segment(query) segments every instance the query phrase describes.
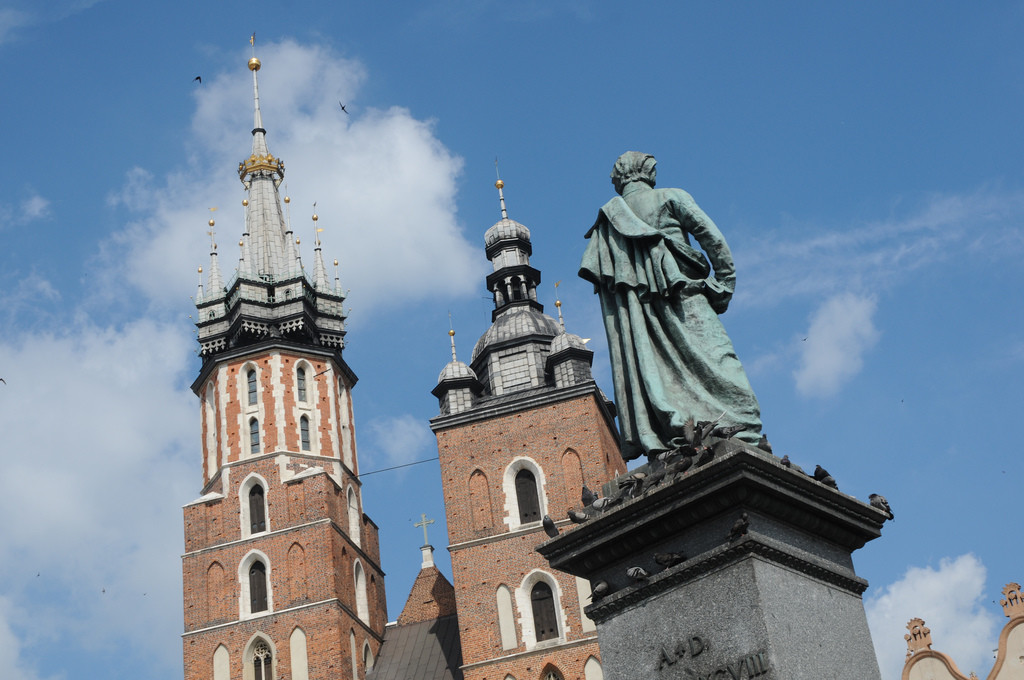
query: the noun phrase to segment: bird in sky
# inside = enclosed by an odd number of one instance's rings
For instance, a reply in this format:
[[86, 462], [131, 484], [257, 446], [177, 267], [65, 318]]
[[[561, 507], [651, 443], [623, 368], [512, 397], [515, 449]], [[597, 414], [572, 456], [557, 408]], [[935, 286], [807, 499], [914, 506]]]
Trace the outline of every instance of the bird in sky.
[[193, 82], [197, 82], [198, 80], [198, 83], [202, 84], [202, 77], [197, 75], [193, 80]]
[[343, 103], [339, 100], [339, 105], [342, 111], [347, 115], [349, 114], [349, 113]]
[[1, 382], [6, 385], [6, 380], [1, 377], [0, 378], [0, 382]]

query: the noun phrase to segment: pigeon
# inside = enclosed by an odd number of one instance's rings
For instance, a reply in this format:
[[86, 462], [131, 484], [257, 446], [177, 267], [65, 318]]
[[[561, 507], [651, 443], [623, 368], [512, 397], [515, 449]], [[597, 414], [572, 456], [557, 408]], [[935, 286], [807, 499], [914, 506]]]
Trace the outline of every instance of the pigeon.
[[711, 433], [711, 435], [725, 439], [729, 439], [745, 429], [745, 425], [733, 425], [731, 426], [724, 426], [716, 427]]
[[872, 506], [888, 514], [889, 520], [894, 520], [894, 515], [886, 498], [878, 494], [869, 494], [869, 501]]
[[651, 575], [646, 570], [639, 566], [628, 567], [626, 574], [635, 581], [640, 581], [645, 580]]
[[784, 455], [780, 462], [784, 466], [795, 471], [802, 473], [804, 472], [800, 466], [793, 463], [789, 459], [788, 455]]
[[583, 485], [582, 490], [582, 502], [585, 507], [589, 506], [596, 500], [597, 496], [594, 492], [585, 485]]
[[714, 457], [714, 453], [712, 449], [708, 447], [704, 447], [699, 453], [695, 462], [697, 466], [702, 466], [711, 461]]
[[762, 435], [756, 447], [768, 453], [772, 453], [772, 449], [771, 445], [768, 440], [766, 435], [762, 434]]
[[836, 481], [824, 468], [819, 465], [817, 465], [814, 472], [813, 477], [816, 480], [827, 486], [838, 489]]
[[339, 105], [342, 111], [347, 115], [349, 114], [349, 113], [343, 103], [339, 100]]
[[685, 554], [671, 552], [669, 553], [655, 553], [654, 558], [655, 562], [663, 567], [668, 568], [686, 560]]
[[743, 535], [747, 534], [749, 523], [748, 514], [744, 511], [736, 521], [735, 521], [730, 530], [729, 539], [732, 540], [736, 539]]
[[593, 584], [591, 592], [591, 601], [596, 602], [611, 592], [611, 588], [607, 581], [602, 580]]
[[202, 84], [202, 80], [201, 76], [196, 76], [193, 80], [193, 82], [197, 82], [200, 84]]
[[601, 511], [613, 506], [618, 503], [621, 502], [622, 498], [617, 496], [618, 497], [603, 497], [595, 499], [591, 505], [593, 509]]
[[568, 517], [573, 523], [580, 524], [585, 522], [591, 517], [588, 514], [575, 511], [570, 508], [568, 512]]
[[680, 460], [676, 461], [669, 467], [668, 471], [674, 473], [680, 473], [684, 472], [692, 466], [694, 461], [693, 457], [687, 457], [683, 456]]
[[549, 537], [554, 538], [559, 536], [559, 532], [554, 522], [549, 515], [544, 515], [542, 522], [543, 527], [546, 533]]

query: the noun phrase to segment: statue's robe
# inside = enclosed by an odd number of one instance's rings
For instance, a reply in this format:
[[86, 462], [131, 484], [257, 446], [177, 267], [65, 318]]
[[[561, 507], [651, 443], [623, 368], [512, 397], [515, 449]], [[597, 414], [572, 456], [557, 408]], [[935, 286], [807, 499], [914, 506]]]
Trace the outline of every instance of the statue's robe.
[[[761, 423], [758, 403], [718, 315], [726, 310], [736, 282], [731, 252], [717, 227], [682, 189], [654, 189], [639, 183], [630, 183], [622, 194], [603, 206], [593, 227], [586, 235], [589, 240], [581, 265], [580, 276], [594, 283], [601, 302], [611, 357], [623, 457], [627, 460], [681, 447], [685, 420], [691, 416], [697, 421], [710, 421], [721, 416], [720, 426], [742, 425], [746, 428], [735, 437], [755, 444], [760, 438]], [[708, 257], [690, 245], [689, 235], [693, 236]]]

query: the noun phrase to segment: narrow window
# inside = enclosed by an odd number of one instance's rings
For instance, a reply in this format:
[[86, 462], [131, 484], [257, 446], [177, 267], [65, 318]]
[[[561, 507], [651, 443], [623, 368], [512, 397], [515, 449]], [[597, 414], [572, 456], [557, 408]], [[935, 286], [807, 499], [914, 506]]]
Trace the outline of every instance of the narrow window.
[[300, 418], [300, 431], [301, 447], [303, 451], [310, 451], [310, 443], [309, 420], [305, 415]]
[[254, 648], [253, 655], [254, 680], [272, 680], [272, 654], [267, 643], [261, 642]]
[[304, 368], [301, 367], [297, 369], [297, 383], [298, 401], [304, 403], [307, 401], [306, 378], [306, 373]]
[[257, 405], [257, 375], [256, 370], [249, 370], [247, 375], [248, 395], [248, 405]]
[[249, 577], [251, 613], [266, 611], [268, 607], [266, 576], [266, 569], [262, 562], [256, 560], [249, 569]]
[[540, 510], [536, 479], [530, 470], [523, 469], [518, 472], [515, 478], [515, 485], [521, 525], [541, 520]]
[[251, 533], [258, 533], [266, 530], [265, 503], [264, 490], [258, 483], [251, 488], [249, 495], [249, 514], [251, 522]]
[[256, 454], [260, 452], [260, 445], [259, 424], [258, 419], [254, 418], [250, 420], [250, 454]]
[[531, 600], [537, 642], [559, 637], [552, 590], [549, 585], [543, 581], [539, 581], [533, 588], [531, 592]]

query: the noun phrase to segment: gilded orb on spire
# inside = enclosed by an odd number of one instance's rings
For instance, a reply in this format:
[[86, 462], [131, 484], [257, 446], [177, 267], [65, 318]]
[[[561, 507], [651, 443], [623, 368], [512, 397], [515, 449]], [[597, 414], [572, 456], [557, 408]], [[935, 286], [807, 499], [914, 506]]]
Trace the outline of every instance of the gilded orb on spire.
[[215, 221], [214, 219], [210, 219], [207, 224], [211, 227], [215, 226]]
[[261, 63], [259, 59], [253, 56], [248, 63], [248, 68], [252, 71], [258, 71], [261, 67]]
[[504, 184], [503, 180], [499, 179], [498, 179], [495, 184], [496, 189], [503, 189], [504, 185]]

